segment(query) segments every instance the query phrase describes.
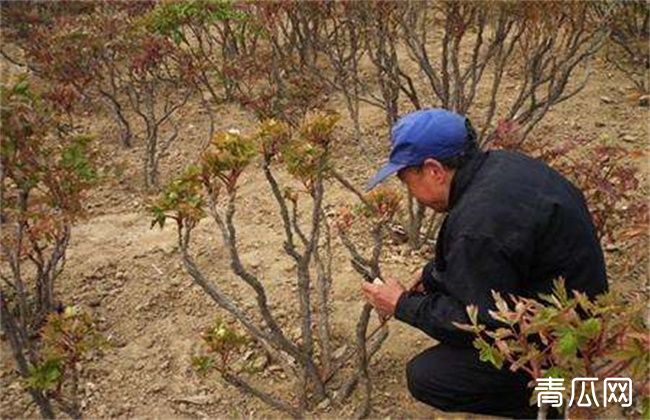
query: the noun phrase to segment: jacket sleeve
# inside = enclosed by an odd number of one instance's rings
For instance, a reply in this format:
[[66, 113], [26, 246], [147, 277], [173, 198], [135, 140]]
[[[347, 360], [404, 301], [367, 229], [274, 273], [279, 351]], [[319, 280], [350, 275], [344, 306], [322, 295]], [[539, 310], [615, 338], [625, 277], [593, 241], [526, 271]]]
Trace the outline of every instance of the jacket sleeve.
[[427, 293], [432, 293], [438, 290], [437, 280], [435, 277], [436, 270], [435, 269], [435, 260], [431, 260], [422, 269], [420, 281], [422, 282], [424, 289]]
[[506, 249], [487, 236], [472, 236], [464, 235], [454, 241], [446, 256], [446, 266], [444, 271], [437, 274], [443, 278], [438, 279], [445, 286], [426, 294], [404, 293], [398, 301], [395, 313], [396, 318], [421, 330], [439, 341], [458, 345], [471, 346], [474, 336], [455, 327], [451, 322], [470, 323], [466, 313], [467, 305], [474, 304], [479, 306], [479, 321], [489, 327], [496, 327], [499, 323], [490, 317], [488, 310], [493, 309], [494, 305], [491, 290], [499, 291], [503, 295], [516, 292], [521, 278], [521, 270], [510, 256]]

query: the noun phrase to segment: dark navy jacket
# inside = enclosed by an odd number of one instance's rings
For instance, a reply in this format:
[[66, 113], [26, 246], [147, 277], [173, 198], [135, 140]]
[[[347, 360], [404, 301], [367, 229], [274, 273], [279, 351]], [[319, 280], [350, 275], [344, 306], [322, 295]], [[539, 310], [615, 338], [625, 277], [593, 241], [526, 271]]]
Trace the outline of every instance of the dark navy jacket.
[[426, 293], [404, 293], [398, 301], [395, 316], [442, 342], [460, 345], [471, 345], [472, 335], [455, 328], [451, 322], [467, 323], [466, 306], [470, 304], [479, 305], [479, 321], [493, 328], [498, 325], [487, 312], [494, 307], [491, 290], [527, 297], [537, 298], [540, 293], [551, 293], [554, 278], [564, 277], [567, 288], [585, 292], [590, 298], [608, 290], [603, 254], [583, 194], [565, 178], [542, 162], [517, 153], [504, 151], [481, 152], [457, 171], [452, 181], [449, 204], [450, 210], [440, 229], [436, 244], [435, 259], [422, 271]]

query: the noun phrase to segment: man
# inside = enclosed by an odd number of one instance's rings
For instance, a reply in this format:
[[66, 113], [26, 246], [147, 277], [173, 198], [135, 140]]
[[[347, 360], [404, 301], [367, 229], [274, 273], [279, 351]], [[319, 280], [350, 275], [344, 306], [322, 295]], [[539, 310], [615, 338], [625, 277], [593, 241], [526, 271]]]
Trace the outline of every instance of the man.
[[480, 321], [490, 327], [498, 326], [488, 313], [494, 306], [490, 291], [535, 298], [541, 293], [550, 293], [554, 278], [565, 277], [567, 288], [581, 291], [592, 297], [608, 290], [603, 254], [583, 195], [568, 180], [540, 161], [509, 151], [479, 151], [474, 131], [466, 117], [441, 109], [414, 111], [400, 119], [392, 129], [392, 148], [389, 161], [369, 183], [368, 190], [395, 172], [418, 202], [440, 212], [448, 212], [437, 237], [434, 260], [424, 267], [421, 288], [408, 292], [396, 281], [388, 278], [384, 284], [364, 284], [363, 291], [366, 298], [381, 314], [390, 315], [427, 333], [441, 343], [418, 355], [409, 362], [406, 371], [409, 390], [415, 398], [440, 410], [525, 418], [535, 417], [537, 408], [529, 404], [531, 389], [526, 386], [531, 379], [522, 373], [512, 373], [505, 366], [501, 371], [479, 360], [477, 351], [472, 346], [473, 336], [454, 327], [452, 322], [468, 323], [466, 305], [478, 304]]

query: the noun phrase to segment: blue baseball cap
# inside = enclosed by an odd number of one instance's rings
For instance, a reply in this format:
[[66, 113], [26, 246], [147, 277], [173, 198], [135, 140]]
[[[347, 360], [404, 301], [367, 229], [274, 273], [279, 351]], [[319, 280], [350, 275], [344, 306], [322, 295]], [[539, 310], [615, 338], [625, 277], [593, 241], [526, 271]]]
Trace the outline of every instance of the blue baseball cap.
[[427, 158], [442, 159], [463, 155], [467, 149], [471, 127], [467, 118], [453, 112], [439, 108], [432, 108], [415, 111], [405, 115], [394, 124], [391, 131], [391, 150], [388, 163], [381, 168], [367, 184], [366, 191], [369, 191], [391, 175], [406, 167], [421, 165]]

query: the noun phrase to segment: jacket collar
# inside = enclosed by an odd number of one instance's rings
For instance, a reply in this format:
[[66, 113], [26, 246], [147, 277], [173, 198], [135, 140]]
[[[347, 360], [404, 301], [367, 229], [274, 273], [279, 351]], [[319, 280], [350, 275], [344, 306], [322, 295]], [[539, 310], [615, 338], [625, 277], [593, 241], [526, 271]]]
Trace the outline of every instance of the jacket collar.
[[489, 152], [478, 152], [462, 167], [456, 171], [451, 182], [449, 200], [449, 211], [453, 208], [472, 181], [474, 177], [488, 156]]

